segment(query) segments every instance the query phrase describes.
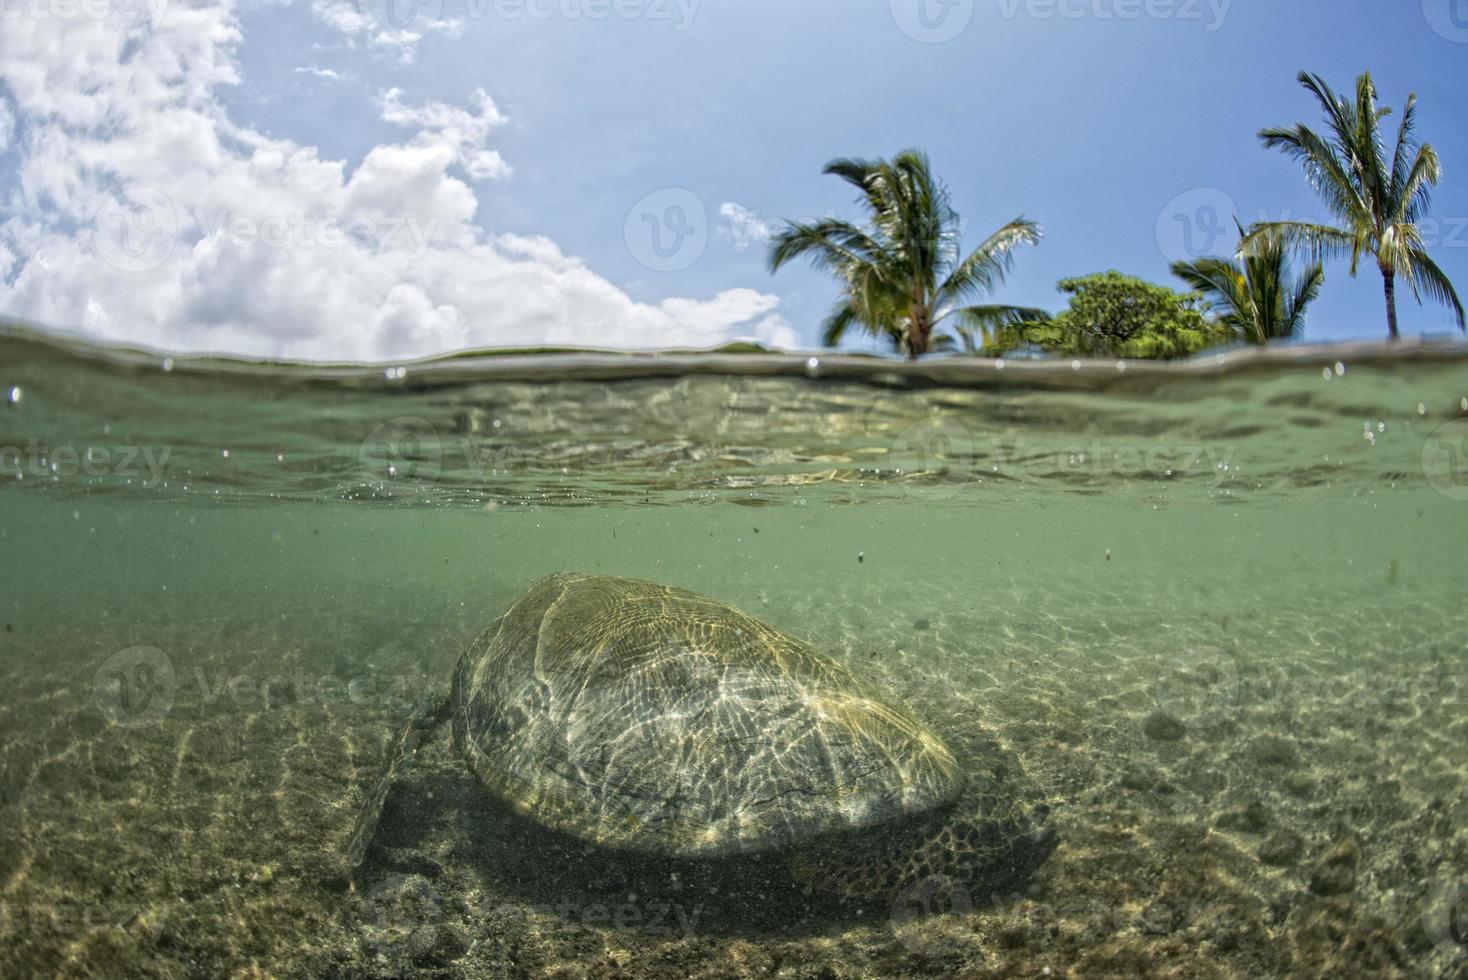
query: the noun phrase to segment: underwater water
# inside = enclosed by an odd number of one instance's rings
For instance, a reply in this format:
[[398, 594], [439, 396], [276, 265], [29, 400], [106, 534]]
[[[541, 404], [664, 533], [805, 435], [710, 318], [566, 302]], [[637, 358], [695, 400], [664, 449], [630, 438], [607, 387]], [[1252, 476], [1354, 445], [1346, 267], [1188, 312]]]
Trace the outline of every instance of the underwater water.
[[[1468, 362], [1461, 347], [1346, 350], [1173, 371], [1090, 364], [956, 369], [946, 381], [837, 359], [787, 373], [756, 357], [736, 373], [688, 373], [671, 360], [616, 367], [543, 358], [355, 370], [236, 364], [93, 349], [13, 327], [0, 332], [0, 976], [1460, 976], [1468, 966]], [[1047, 807], [1061, 844], [1024, 883], [994, 892], [942, 882], [875, 905], [827, 901], [787, 879], [774, 859], [691, 866], [606, 851], [517, 816], [475, 782], [446, 736], [431, 741], [389, 796], [374, 847], [359, 868], [343, 855], [354, 817], [399, 725], [448, 680], [466, 646], [537, 579], [562, 570], [625, 576], [686, 588], [731, 604], [825, 652], [943, 737], [959, 760], [1001, 761], [1023, 805]]]

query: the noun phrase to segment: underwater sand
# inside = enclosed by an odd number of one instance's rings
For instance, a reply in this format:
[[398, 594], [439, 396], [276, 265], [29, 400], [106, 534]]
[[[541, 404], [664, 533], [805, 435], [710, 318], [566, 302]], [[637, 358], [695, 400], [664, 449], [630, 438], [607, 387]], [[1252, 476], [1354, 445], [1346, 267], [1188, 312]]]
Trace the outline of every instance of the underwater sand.
[[[36, 358], [19, 376], [26, 400], [0, 412], [0, 444], [171, 446], [166, 486], [127, 473], [0, 483], [0, 975], [453, 977], [1468, 976], [1468, 618], [1468, 496], [1428, 465], [1468, 383], [1461, 371], [1191, 381], [1192, 400], [1141, 393], [891, 392], [790, 382], [588, 384], [558, 393], [420, 390], [376, 406], [373, 393], [284, 389], [246, 398], [226, 383], [115, 378], [101, 367]], [[539, 575], [569, 569], [636, 576], [712, 594], [808, 641], [911, 709], [971, 760], [997, 742], [1027, 803], [1048, 805], [1062, 844], [1017, 894], [919, 893], [887, 907], [843, 907], [803, 894], [772, 860], [697, 867], [610, 855], [528, 824], [487, 796], [440, 737], [392, 794], [368, 862], [352, 870], [342, 853], [357, 807], [395, 729], [428, 691], [442, 688], [465, 645]], [[480, 477], [444, 462], [407, 480], [383, 477], [357, 455], [373, 417], [427, 418], [439, 433], [517, 426], [525, 455]], [[1228, 469], [1135, 473], [1022, 464], [1094, 437], [1139, 446], [1211, 446]], [[942, 475], [914, 468], [901, 432], [958, 421], [984, 445]], [[574, 435], [602, 418], [596, 442]]]
[[[6, 911], [0, 973], [69, 975], [674, 976], [1063, 975], [1447, 975], [1462, 964], [1463, 949], [1434, 925], [1437, 904], [1468, 862], [1463, 653], [1468, 630], [1451, 595], [1427, 584], [1363, 582], [1356, 594], [1260, 591], [1236, 614], [1190, 583], [1127, 575], [1120, 555], [1050, 577], [1064, 610], [1011, 589], [887, 583], [864, 589], [855, 577], [823, 594], [759, 596], [745, 606], [838, 654], [890, 696], [909, 704], [958, 750], [991, 732], [1013, 755], [1063, 834], [1062, 846], [1020, 895], [962, 896], [958, 915], [850, 912], [803, 897], [769, 867], [671, 882], [665, 869], [608, 856], [525, 824], [483, 793], [440, 738], [393, 795], [370, 860], [355, 874], [340, 855], [356, 804], [390, 733], [430, 684], [444, 683], [470, 628], [377, 610], [373, 619], [296, 602], [272, 620], [37, 625], [2, 635], [0, 887]], [[166, 716], [133, 724], [162, 703], [120, 702], [94, 678], [110, 651], [139, 643], [167, 652], [175, 677]], [[1342, 843], [1359, 854], [1348, 888], [1335, 895], [1311, 891], [1319, 859]], [[1297, 856], [1280, 868], [1260, 861], [1260, 846], [1280, 835], [1297, 835]], [[428, 606], [429, 596], [406, 595], [401, 608]]]

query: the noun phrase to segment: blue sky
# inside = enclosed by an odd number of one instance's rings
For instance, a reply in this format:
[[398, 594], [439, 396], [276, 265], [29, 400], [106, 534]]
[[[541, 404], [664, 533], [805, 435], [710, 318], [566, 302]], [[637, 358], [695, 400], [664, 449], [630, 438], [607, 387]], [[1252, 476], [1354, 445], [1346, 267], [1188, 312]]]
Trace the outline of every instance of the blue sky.
[[[425, 260], [382, 266], [371, 280], [322, 283], [318, 255], [257, 258], [251, 242], [219, 241], [194, 221], [164, 262], [102, 286], [86, 264], [87, 236], [78, 232], [74, 261], [25, 266], [39, 229], [60, 236], [87, 207], [19, 193], [23, 176], [57, 164], [54, 134], [97, 144], [93, 122], [39, 94], [15, 61], [49, 49], [57, 19], [0, 48], [0, 119], [16, 117], [0, 186], [11, 227], [9, 271], [0, 250], [0, 309], [109, 337], [293, 356], [397, 356], [468, 344], [556, 341], [645, 346], [750, 335], [811, 347], [835, 289], [823, 275], [795, 267], [772, 278], [765, 269], [762, 225], [829, 212], [857, 215], [846, 187], [819, 172], [829, 158], [926, 148], [968, 223], [967, 244], [1021, 213], [1044, 223], [1045, 243], [1022, 253], [1000, 301], [1060, 308], [1056, 279], [1111, 268], [1169, 283], [1169, 260], [1233, 246], [1232, 218], [1325, 218], [1296, 164], [1258, 144], [1261, 126], [1319, 120], [1314, 101], [1294, 80], [1301, 68], [1322, 73], [1339, 89], [1370, 67], [1387, 103], [1399, 107], [1410, 90], [1420, 95], [1420, 132], [1441, 154], [1446, 175], [1434, 201], [1433, 255], [1465, 293], [1468, 280], [1468, 0], [945, 0], [783, 0], [359, 0], [185, 7], [200, 23], [163, 31], [182, 4], [132, 22], [122, 43], [97, 44], [95, 57], [127, 63], [129, 47], [162, 51], [204, 82], [185, 92], [177, 74], [159, 68], [160, 105], [214, 131], [172, 140], [138, 118], [132, 145], [154, 148], [152, 170], [103, 172], [91, 190], [138, 204], [137, 186], [160, 187], [180, 215], [205, 196], [233, 212], [258, 206], [262, 158], [288, 160], [273, 187], [311, 186], [336, 165], [336, 184], [274, 206], [291, 209], [339, 195], [343, 220], [360, 209], [439, 222]], [[1368, 267], [1356, 281], [1334, 264], [1306, 332], [1312, 340], [1384, 336], [1380, 277]], [[1402, 303], [1404, 333], [1456, 331], [1447, 309]], [[370, 336], [342, 334], [341, 320], [367, 320]], [[274, 281], [283, 295], [265, 304], [250, 291]], [[79, 83], [57, 65], [48, 87]]]

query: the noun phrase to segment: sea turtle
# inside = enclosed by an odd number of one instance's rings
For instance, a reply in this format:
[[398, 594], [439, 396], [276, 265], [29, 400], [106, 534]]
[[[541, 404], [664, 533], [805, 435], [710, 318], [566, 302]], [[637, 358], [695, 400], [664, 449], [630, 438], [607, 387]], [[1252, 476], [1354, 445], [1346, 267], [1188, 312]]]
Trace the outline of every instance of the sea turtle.
[[473, 643], [458, 662], [450, 694], [432, 699], [410, 719], [391, 747], [383, 773], [371, 787], [348, 844], [353, 866], [363, 861], [391, 785], [441, 723], [451, 718], [456, 749], [485, 787], [530, 820], [606, 848], [676, 859], [702, 860], [768, 852], [786, 855], [796, 881], [822, 894], [857, 899], [888, 899], [913, 884], [944, 875], [972, 894], [985, 896], [1020, 882], [1050, 854], [1058, 840], [1043, 807], [1025, 813], [1016, 803], [998, 759], [980, 758], [963, 767], [942, 740], [907, 712], [870, 696], [848, 670], [803, 643], [723, 603], [676, 588], [602, 575], [559, 574], [538, 582]]

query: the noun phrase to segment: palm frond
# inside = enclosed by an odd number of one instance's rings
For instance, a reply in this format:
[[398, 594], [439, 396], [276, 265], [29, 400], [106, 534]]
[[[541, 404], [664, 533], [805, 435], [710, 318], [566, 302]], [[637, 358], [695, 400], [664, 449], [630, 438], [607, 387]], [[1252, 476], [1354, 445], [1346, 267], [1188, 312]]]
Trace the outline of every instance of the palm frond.
[[1250, 304], [1244, 275], [1237, 263], [1225, 259], [1209, 257], [1192, 262], [1176, 262], [1171, 267], [1172, 273], [1186, 283], [1190, 289], [1206, 296], [1221, 318], [1231, 320], [1248, 317]]
[[1258, 249], [1277, 244], [1305, 255], [1314, 261], [1351, 255], [1356, 247], [1357, 239], [1351, 232], [1331, 226], [1306, 222], [1282, 221], [1260, 223], [1251, 227], [1240, 244], [1239, 255], [1245, 256]]
[[1441, 304], [1449, 307], [1455, 313], [1460, 330], [1468, 331], [1468, 323], [1465, 319], [1464, 306], [1449, 279], [1424, 250], [1415, 251], [1408, 266], [1415, 291], [1425, 292], [1428, 297]]
[[849, 301], [841, 299], [822, 322], [822, 345], [833, 348], [838, 345], [852, 326], [859, 321], [855, 310]]
[[1013, 263], [1013, 250], [1022, 245], [1038, 245], [1044, 236], [1040, 225], [1022, 215], [993, 233], [953, 270], [938, 290], [939, 301], [943, 303], [956, 303], [988, 293], [1002, 284]]
[[1400, 195], [1391, 217], [1397, 221], [1415, 223], [1425, 216], [1430, 206], [1431, 190], [1441, 178], [1441, 163], [1433, 146], [1422, 146], [1417, 149], [1415, 157], [1403, 179]]
[[1398, 129], [1398, 133], [1391, 166], [1391, 187], [1390, 198], [1395, 206], [1393, 210], [1401, 211], [1407, 207], [1412, 196], [1406, 189], [1410, 159], [1417, 152], [1419, 145], [1415, 137], [1416, 111], [1416, 96], [1413, 92], [1408, 98]]
[[802, 257], [810, 259], [815, 266], [825, 271], [834, 271], [846, 263], [870, 262], [881, 249], [861, 228], [833, 218], [813, 224], [791, 223], [773, 238], [768, 259], [770, 271], [776, 272], [791, 261]]
[[1285, 310], [1284, 321], [1284, 335], [1290, 337], [1297, 336], [1303, 331], [1307, 307], [1317, 299], [1325, 278], [1324, 269], [1321, 264], [1316, 263], [1305, 272], [1296, 283]]

